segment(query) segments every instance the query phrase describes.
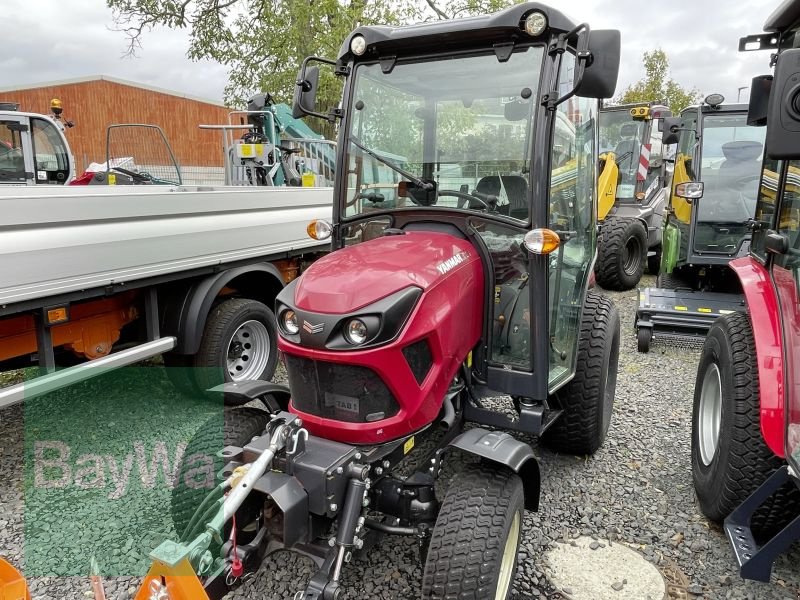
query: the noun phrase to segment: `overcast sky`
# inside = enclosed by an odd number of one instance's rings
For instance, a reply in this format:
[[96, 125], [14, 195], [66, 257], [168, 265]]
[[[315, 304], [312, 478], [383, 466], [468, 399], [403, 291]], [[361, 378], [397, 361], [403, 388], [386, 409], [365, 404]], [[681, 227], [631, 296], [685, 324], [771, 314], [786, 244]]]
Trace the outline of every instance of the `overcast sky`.
[[[0, 58], [0, 87], [5, 87], [101, 74], [106, 74], [214, 100], [222, 100], [227, 74], [225, 67], [209, 62], [193, 62], [187, 59], [188, 38], [186, 31], [159, 29], [146, 34], [136, 58], [123, 57], [126, 46], [125, 34], [113, 30], [112, 15], [103, 0], [1, 0], [3, 7], [3, 28]], [[672, 0], [666, 4], [637, 0], [549, 0], [551, 4], [576, 19], [588, 22], [592, 28], [619, 28], [622, 32], [623, 54], [618, 91], [642, 76], [641, 58], [642, 52], [659, 46], [666, 51], [671, 62], [672, 77], [682, 85], [696, 88], [705, 94], [718, 92], [735, 102], [739, 86], [748, 86], [753, 76], [769, 72], [767, 52], [737, 53], [738, 39], [743, 35], [760, 32], [766, 18], [780, 0], [749, 0], [745, 2], [712, 2], [708, 0]], [[748, 92], [742, 91], [742, 101], [746, 100]]]

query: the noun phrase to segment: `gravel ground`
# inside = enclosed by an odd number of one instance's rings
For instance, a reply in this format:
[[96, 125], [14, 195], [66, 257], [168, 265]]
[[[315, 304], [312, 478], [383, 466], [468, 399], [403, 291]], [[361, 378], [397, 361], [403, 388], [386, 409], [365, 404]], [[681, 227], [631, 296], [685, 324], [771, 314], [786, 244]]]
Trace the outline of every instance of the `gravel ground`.
[[[777, 563], [770, 585], [743, 582], [736, 574], [731, 551], [721, 530], [701, 517], [693, 496], [689, 455], [692, 393], [699, 351], [655, 346], [648, 355], [637, 354], [633, 325], [636, 291], [611, 295], [622, 318], [622, 343], [615, 411], [607, 441], [593, 458], [557, 455], [543, 448], [535, 449], [541, 460], [543, 483], [540, 513], [526, 513], [519, 567], [512, 598], [517, 600], [569, 598], [569, 592], [552, 586], [542, 555], [551, 544], [585, 535], [630, 545], [661, 570], [670, 586], [670, 598], [800, 599], [800, 574], [792, 565], [800, 564], [797, 547]], [[37, 523], [31, 523], [31, 511], [45, 519], [51, 504], [28, 501], [28, 523], [23, 516], [23, 410], [19, 406], [0, 412], [0, 554], [21, 566], [25, 534], [50, 544], [54, 561], [69, 542], [48, 537]], [[348, 598], [404, 599], [417, 597], [422, 574], [413, 542], [386, 537], [365, 557], [345, 567], [344, 580]], [[228, 597], [232, 599], [258, 598], [266, 600], [290, 599], [312, 572], [309, 561], [286, 552], [271, 556], [256, 576]], [[34, 576], [28, 579], [34, 600], [76, 599], [90, 597], [88, 578]], [[115, 536], [113, 523], [94, 555], [118, 557], [131, 550], [131, 535]], [[105, 581], [109, 600], [125, 600], [133, 597], [138, 578], [112, 576]], [[81, 427], [94, 442], [103, 437], [102, 414], [83, 421]], [[160, 524], [152, 522], [136, 528], [149, 530], [135, 540], [134, 551], [147, 544]], [[52, 523], [55, 528], [65, 516], [52, 507]], [[162, 403], [170, 399], [168, 388], [164, 384], [157, 395]], [[164, 433], [157, 420], [147, 425], [147, 432]], [[448, 468], [457, 473], [461, 465], [454, 462]], [[652, 278], [646, 277], [642, 285], [652, 284]]]

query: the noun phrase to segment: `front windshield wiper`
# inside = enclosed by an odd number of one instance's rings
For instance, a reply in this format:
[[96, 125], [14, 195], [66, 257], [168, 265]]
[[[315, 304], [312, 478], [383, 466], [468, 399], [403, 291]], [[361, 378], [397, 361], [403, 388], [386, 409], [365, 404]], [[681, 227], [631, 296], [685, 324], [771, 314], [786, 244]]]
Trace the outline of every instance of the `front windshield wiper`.
[[406, 178], [415, 184], [421, 189], [427, 191], [433, 190], [435, 186], [430, 182], [426, 182], [398, 166], [392, 162], [364, 146], [355, 136], [351, 135], [348, 140], [362, 151], [371, 157], [377, 160], [394, 171]]

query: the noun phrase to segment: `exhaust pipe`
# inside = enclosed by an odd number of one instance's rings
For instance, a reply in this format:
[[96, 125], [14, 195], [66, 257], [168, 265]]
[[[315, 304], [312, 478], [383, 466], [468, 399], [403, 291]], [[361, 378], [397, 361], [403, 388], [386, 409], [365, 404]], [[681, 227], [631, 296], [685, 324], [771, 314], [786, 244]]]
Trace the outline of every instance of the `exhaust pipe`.
[[455, 421], [455, 411], [452, 402], [453, 398], [460, 392], [460, 390], [448, 392], [445, 396], [442, 409], [443, 410], [443, 414], [440, 420], [440, 424], [444, 430], [448, 430], [452, 427]]

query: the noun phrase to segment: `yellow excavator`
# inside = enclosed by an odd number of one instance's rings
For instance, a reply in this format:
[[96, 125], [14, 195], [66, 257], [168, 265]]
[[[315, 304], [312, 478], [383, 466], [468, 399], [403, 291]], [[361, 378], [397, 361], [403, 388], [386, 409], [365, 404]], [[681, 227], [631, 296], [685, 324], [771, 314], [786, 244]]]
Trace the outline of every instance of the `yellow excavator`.
[[598, 186], [598, 219], [600, 226], [598, 241], [598, 256], [595, 268], [596, 281], [605, 289], [622, 291], [631, 289], [637, 285], [646, 267], [650, 273], [657, 273], [660, 261], [663, 212], [668, 202], [671, 173], [668, 167], [669, 157], [664, 154], [669, 148], [662, 143], [661, 122], [672, 114], [666, 106], [652, 103], [603, 107], [599, 114], [600, 148]]

